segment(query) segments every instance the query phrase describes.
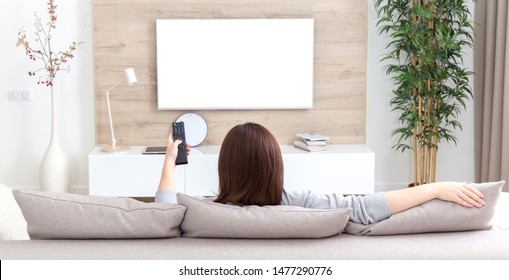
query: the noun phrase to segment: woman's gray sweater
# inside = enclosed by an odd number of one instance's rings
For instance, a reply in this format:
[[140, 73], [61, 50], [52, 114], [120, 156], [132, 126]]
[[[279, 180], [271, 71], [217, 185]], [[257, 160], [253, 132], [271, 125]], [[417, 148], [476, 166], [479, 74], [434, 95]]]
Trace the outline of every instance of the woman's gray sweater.
[[[386, 197], [383, 193], [378, 193], [361, 196], [356, 196], [352, 195], [346, 196], [335, 194], [328, 194], [326, 195], [314, 193], [310, 191], [284, 191], [282, 199], [282, 205], [295, 206], [320, 209], [347, 208], [354, 209], [350, 215], [350, 220], [357, 223], [368, 224], [374, 223], [389, 218], [391, 214]], [[161, 189], [156, 192], [155, 201], [166, 203], [177, 203], [176, 193], [168, 189]]]

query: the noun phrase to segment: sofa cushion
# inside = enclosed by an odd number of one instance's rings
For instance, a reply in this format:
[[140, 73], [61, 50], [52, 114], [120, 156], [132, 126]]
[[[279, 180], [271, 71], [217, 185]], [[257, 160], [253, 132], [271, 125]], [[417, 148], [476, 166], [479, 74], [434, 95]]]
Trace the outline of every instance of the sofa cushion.
[[187, 209], [183, 206], [175, 204], [153, 203], [145, 203], [129, 198], [123, 198], [79, 195], [75, 194], [32, 191], [22, 191], [16, 190], [12, 192], [28, 224], [28, 233], [31, 239], [102, 239], [111, 238], [115, 239], [130, 238], [157, 238], [176, 237], [180, 236], [179, 226]]
[[486, 204], [480, 208], [474, 207], [468, 208], [455, 203], [436, 199], [393, 215], [389, 218], [374, 224], [366, 225], [355, 223], [349, 221], [345, 230], [346, 233], [357, 235], [381, 235], [404, 234], [435, 232], [465, 231], [474, 230], [491, 229], [491, 220], [493, 217], [498, 198], [505, 181], [491, 182], [479, 184], [469, 184], [479, 190], [483, 193]]
[[14, 198], [12, 193], [12, 189], [4, 185], [0, 184], [0, 240], [25, 240], [29, 238], [27, 231], [27, 224], [23, 216], [19, 207]]
[[352, 210], [350, 208], [325, 210], [321, 209], [313, 209], [294, 206], [242, 206], [223, 204], [196, 198], [179, 193], [177, 197], [178, 203], [187, 207], [185, 217], [181, 225], [182, 235], [186, 237], [229, 238], [321, 238], [336, 235], [343, 231]]

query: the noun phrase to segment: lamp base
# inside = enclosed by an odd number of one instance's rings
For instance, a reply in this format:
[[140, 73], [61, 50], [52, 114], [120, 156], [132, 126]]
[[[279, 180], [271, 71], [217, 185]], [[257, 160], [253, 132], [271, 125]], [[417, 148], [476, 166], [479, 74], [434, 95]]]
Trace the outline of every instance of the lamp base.
[[102, 152], [113, 153], [128, 153], [130, 149], [126, 146], [118, 146], [118, 145], [114, 147], [111, 145], [103, 145], [101, 149]]

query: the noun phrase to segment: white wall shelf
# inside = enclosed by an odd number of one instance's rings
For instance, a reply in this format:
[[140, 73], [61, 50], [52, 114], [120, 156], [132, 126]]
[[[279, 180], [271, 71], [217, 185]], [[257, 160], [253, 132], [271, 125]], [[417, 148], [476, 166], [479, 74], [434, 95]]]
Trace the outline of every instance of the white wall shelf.
[[[282, 145], [281, 149], [283, 154], [285, 178], [285, 190], [309, 190], [320, 193], [365, 194], [374, 193], [374, 169], [375, 155], [367, 145], [329, 145], [326, 151], [318, 152], [306, 152], [289, 145]], [[144, 146], [132, 146], [128, 154], [112, 154], [101, 152], [100, 147], [95, 147], [89, 155], [89, 195], [99, 195], [129, 197], [153, 197], [157, 189], [163, 165], [164, 155], [143, 155]], [[218, 183], [217, 164], [220, 146], [200, 146], [193, 149], [189, 157], [189, 164], [176, 166], [177, 191], [191, 195], [216, 195]]]

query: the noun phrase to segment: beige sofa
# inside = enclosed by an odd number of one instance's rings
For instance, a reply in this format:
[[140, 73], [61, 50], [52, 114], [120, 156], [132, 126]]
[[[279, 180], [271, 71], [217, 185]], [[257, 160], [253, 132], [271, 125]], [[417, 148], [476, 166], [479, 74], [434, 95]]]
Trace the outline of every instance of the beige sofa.
[[[491, 229], [485, 230], [439, 233], [429, 233], [374, 236], [359, 236], [344, 233], [325, 238], [275, 239], [202, 238], [177, 237], [173, 238], [136, 239], [90, 239], [78, 240], [74, 239], [48, 240], [0, 240], [0, 260], [16, 259], [164, 259], [240, 259], [247, 260], [278, 259], [287, 260], [324, 259], [333, 260], [368, 259], [509, 259], [509, 193], [501, 193], [497, 203]], [[23, 234], [16, 237], [23, 239]]]

